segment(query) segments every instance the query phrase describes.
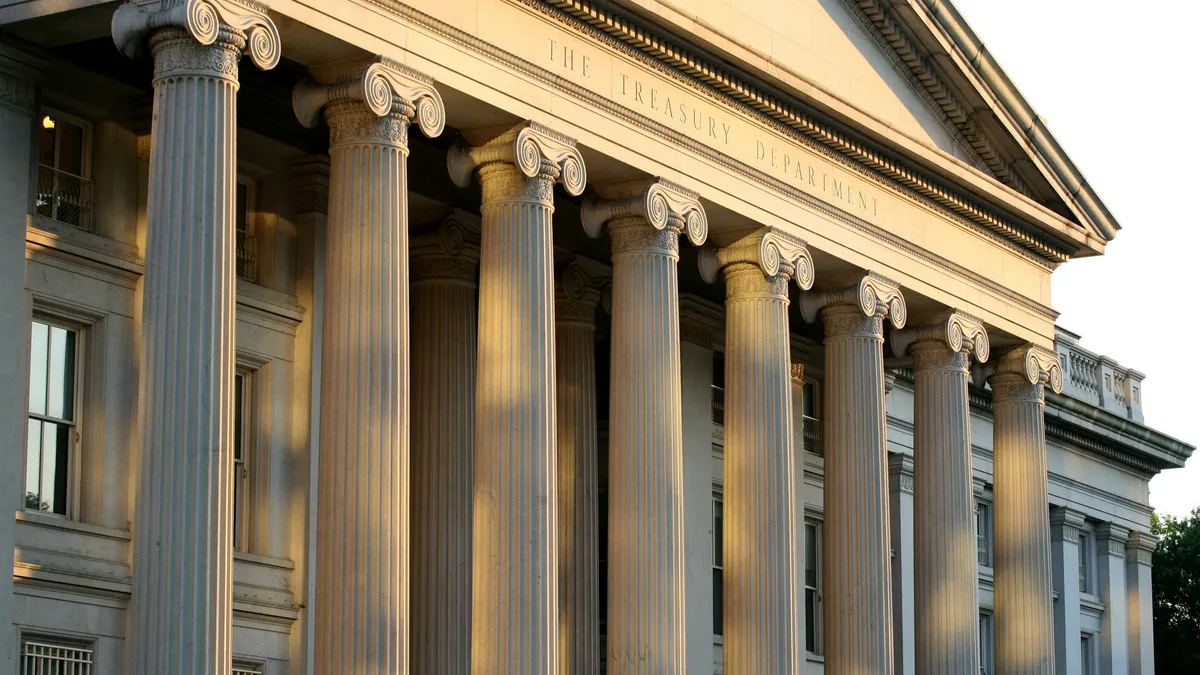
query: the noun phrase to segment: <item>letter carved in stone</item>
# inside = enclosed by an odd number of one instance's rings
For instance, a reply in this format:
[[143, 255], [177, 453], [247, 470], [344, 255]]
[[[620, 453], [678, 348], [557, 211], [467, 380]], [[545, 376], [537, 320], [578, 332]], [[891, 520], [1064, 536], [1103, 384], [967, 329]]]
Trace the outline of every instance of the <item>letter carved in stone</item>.
[[[561, 183], [568, 194], [574, 196], [581, 194], [586, 184], [586, 170], [582, 156], [575, 145], [575, 141], [541, 124], [531, 121], [526, 121], [480, 146], [468, 147], [461, 141], [451, 148], [447, 157], [447, 166], [453, 182], [460, 187], [469, 187], [474, 172], [489, 164], [502, 163], [515, 165], [527, 179], [542, 176]], [[545, 203], [552, 203], [552, 194], [539, 192], [534, 197]], [[537, 186], [543, 181], [531, 181]]]
[[752, 234], [739, 240], [732, 245], [715, 250], [705, 249], [700, 250], [699, 264], [702, 277], [709, 283], [713, 282], [722, 268], [738, 263], [750, 263], [758, 266], [766, 277], [771, 278], [781, 275], [786, 279], [793, 278], [801, 290], [812, 289], [815, 274], [813, 261], [804, 241], [770, 227], [764, 227]]
[[251, 57], [256, 66], [264, 70], [272, 69], [278, 64], [281, 53], [280, 38], [276, 27], [267, 14], [269, 9], [266, 5], [252, 0], [166, 0], [155, 10], [148, 11], [142, 5], [132, 2], [121, 5], [113, 15], [111, 27], [115, 44], [122, 53], [131, 58], [142, 52], [147, 35], [164, 28], [177, 28], [185, 31], [202, 46], [212, 45], [219, 40], [239, 44]]

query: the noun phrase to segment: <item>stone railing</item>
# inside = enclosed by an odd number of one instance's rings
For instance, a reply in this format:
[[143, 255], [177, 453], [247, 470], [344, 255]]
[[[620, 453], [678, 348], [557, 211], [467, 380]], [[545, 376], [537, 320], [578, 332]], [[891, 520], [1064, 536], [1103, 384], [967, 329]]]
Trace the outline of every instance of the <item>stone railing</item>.
[[44, 165], [38, 164], [36, 196], [36, 214], [89, 231], [93, 230], [93, 210], [94, 202], [92, 182], [86, 178]]
[[1079, 345], [1079, 336], [1059, 327], [1056, 336], [1056, 349], [1064, 371], [1062, 393], [1140, 423], [1144, 421], [1142, 412], [1141, 389], [1144, 375], [1136, 370], [1124, 367], [1111, 358], [1094, 353]]
[[804, 450], [819, 457], [824, 457], [823, 442], [823, 432], [821, 420], [806, 416], [803, 416], [803, 428]]

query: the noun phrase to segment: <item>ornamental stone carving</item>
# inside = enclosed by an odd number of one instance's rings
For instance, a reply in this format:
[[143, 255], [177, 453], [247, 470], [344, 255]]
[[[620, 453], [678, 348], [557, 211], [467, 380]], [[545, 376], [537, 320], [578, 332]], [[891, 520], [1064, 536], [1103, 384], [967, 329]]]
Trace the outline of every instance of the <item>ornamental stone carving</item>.
[[44, 68], [48, 66], [42, 59], [23, 53], [0, 43], [0, 105], [6, 106], [27, 114], [34, 112], [36, 100], [36, 84], [41, 81]]
[[515, 181], [510, 178], [505, 180], [481, 181], [485, 194], [482, 201], [487, 202], [511, 198], [534, 201], [552, 206], [552, 182], [560, 182], [569, 195], [579, 196], [586, 185], [586, 168], [574, 140], [534, 121], [525, 121], [482, 145], [469, 147], [460, 139], [447, 154], [447, 167], [454, 183], [460, 187], [469, 187], [474, 171], [492, 174], [496, 165], [510, 165], [516, 167], [521, 177], [535, 180]]
[[[622, 218], [641, 217], [656, 231], [663, 231], [669, 228], [676, 233], [685, 232], [692, 245], [699, 246], [706, 241], [708, 229], [707, 218], [696, 193], [659, 177], [648, 184], [639, 182], [609, 186], [608, 192], [613, 198], [590, 198], [583, 204], [581, 216], [584, 229], [593, 238], [599, 237], [605, 224]], [[616, 239], [619, 235], [610, 229], [610, 234]]]
[[1044, 403], [1044, 386], [1050, 386], [1055, 393], [1062, 393], [1062, 370], [1057, 354], [1049, 349], [1028, 343], [1010, 350], [994, 361], [992, 366], [981, 370], [981, 374], [986, 377], [993, 390], [993, 398], [1010, 398], [1034, 401], [1038, 403]]
[[480, 256], [481, 224], [478, 216], [456, 209], [437, 224], [415, 231], [410, 242], [409, 255], [411, 268], [410, 273], [414, 281], [425, 279], [456, 279], [473, 283], [476, 279]]
[[1125, 550], [1130, 533], [1130, 529], [1111, 523], [1104, 523], [1096, 529], [1097, 540], [1100, 544], [1100, 551], [1112, 556], [1124, 558]]
[[1158, 540], [1156, 536], [1149, 533], [1134, 531], [1130, 533], [1127, 543], [1125, 541], [1126, 554], [1128, 558], [1135, 560], [1139, 564], [1149, 566], [1152, 564], [1153, 552], [1157, 549]]
[[959, 311], [949, 311], [934, 315], [914, 326], [910, 326], [892, 333], [891, 344], [894, 351], [898, 356], [912, 354], [915, 343], [928, 341], [941, 343], [952, 353], [972, 356], [977, 364], [988, 360], [990, 353], [990, 345], [986, 331], [980, 320]]
[[575, 256], [562, 270], [559, 282], [556, 286], [555, 304], [556, 320], [560, 322], [580, 322], [594, 326], [597, 307], [601, 305], [607, 292], [611, 305], [611, 268], [604, 264], [581, 256]]
[[293, 89], [293, 110], [298, 120], [307, 128], [314, 128], [323, 109], [330, 128], [331, 147], [350, 140], [370, 140], [407, 147], [407, 131], [409, 123], [414, 119], [427, 137], [436, 137], [443, 131], [445, 122], [444, 105], [430, 78], [387, 57], [377, 56], [372, 59], [320, 66], [310, 71], [317, 82], [303, 81]]
[[829, 316], [824, 323], [826, 335], [862, 334], [868, 336], [882, 336], [882, 320], [887, 317], [895, 329], [904, 328], [907, 317], [906, 304], [897, 283], [873, 272], [867, 272], [851, 283], [825, 289], [809, 291], [802, 294], [800, 306], [802, 316], [806, 322], [815, 322], [825, 308], [845, 307], [848, 311], [839, 311], [837, 316]]
[[[729, 246], [714, 250], [706, 248], [700, 250], [699, 265], [702, 277], [709, 283], [715, 281], [721, 269], [740, 264], [756, 265], [768, 279], [777, 279], [785, 283], [789, 278], [794, 279], [801, 290], [808, 290], [812, 288], [814, 277], [814, 267], [812, 258], [803, 240], [771, 227], [764, 227]], [[733, 278], [727, 277], [727, 283], [735, 282]]]
[[1065, 507], [1058, 507], [1051, 510], [1050, 519], [1050, 530], [1052, 539], [1077, 544], [1081, 536], [1081, 529], [1086, 521], [1083, 513]]
[[[166, 0], [155, 9], [149, 10], [141, 4], [132, 2], [121, 5], [113, 15], [111, 27], [115, 44], [122, 53], [132, 58], [142, 52], [148, 36], [165, 29], [177, 29], [203, 47], [221, 41], [249, 54], [256, 66], [264, 70], [273, 69], [278, 63], [282, 52], [277, 28], [267, 15], [269, 8], [264, 4], [250, 0]], [[175, 50], [166, 58], [156, 49], [156, 77], [192, 70], [213, 71], [231, 74], [236, 67], [236, 56], [227, 55], [224, 50]], [[172, 30], [167, 34], [181, 35]]]
[[803, 363], [790, 363], [790, 377], [793, 384], [800, 385], [802, 386], [804, 382], [805, 367]]
[[680, 314], [680, 336], [682, 341], [692, 343], [709, 349], [724, 343], [724, 328], [725, 322], [724, 307], [690, 293], [681, 293], [679, 298]]

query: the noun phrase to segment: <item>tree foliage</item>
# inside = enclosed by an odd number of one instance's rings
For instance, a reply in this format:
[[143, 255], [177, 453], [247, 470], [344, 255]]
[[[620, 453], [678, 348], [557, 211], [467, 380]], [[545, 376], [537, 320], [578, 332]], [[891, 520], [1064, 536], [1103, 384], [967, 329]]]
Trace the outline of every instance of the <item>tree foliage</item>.
[[1153, 578], [1155, 663], [1157, 675], [1195, 675], [1200, 672], [1200, 507], [1184, 518], [1177, 519], [1167, 515], [1153, 515], [1152, 531], [1159, 539], [1158, 547], [1153, 556]]

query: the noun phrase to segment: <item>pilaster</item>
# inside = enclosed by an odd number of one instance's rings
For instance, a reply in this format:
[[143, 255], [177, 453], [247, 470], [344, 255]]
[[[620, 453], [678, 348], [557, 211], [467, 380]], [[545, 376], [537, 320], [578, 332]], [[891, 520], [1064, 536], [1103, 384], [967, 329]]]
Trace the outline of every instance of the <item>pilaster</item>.
[[914, 363], [914, 524], [915, 668], [919, 673], [949, 675], [979, 671], [978, 581], [972, 477], [972, 450], [968, 388], [969, 366], [972, 358], [978, 363], [988, 360], [990, 345], [981, 322], [961, 312], [949, 311], [919, 318], [912, 326], [893, 333], [893, 348], [898, 355], [911, 355]]
[[472, 470], [474, 453], [477, 345], [476, 279], [480, 255], [480, 224], [478, 216], [455, 210], [439, 223], [414, 232], [410, 251], [412, 310], [412, 352], [414, 397], [411, 429], [412, 477], [412, 555], [411, 574], [412, 604], [412, 672], [436, 675], [468, 675], [470, 671], [472, 556]]
[[1157, 538], [1149, 533], [1134, 531], [1129, 536], [1126, 546], [1125, 564], [1126, 568], [1129, 665], [1129, 675], [1154, 675], [1153, 597], [1151, 582], [1151, 570], [1153, 553], [1157, 546]]
[[1044, 411], [1044, 387], [1048, 384], [1057, 392], [1061, 392], [1062, 371], [1055, 353], [1030, 344], [1009, 351], [994, 361], [988, 381], [992, 389], [993, 411], [994, 497], [995, 650], [997, 673], [1049, 674], [1055, 669], [1050, 537]]
[[725, 420], [724, 486], [723, 663], [731, 672], [762, 675], [798, 672], [803, 654], [797, 622], [802, 610], [798, 585], [796, 504], [798, 497], [791, 390], [790, 335], [787, 313], [789, 280], [794, 279], [803, 291], [812, 287], [814, 267], [804, 242], [770, 228], [763, 228], [725, 248], [700, 251], [701, 275], [710, 283], [722, 271], [726, 283]]
[[704, 242], [708, 226], [697, 195], [661, 179], [647, 183], [614, 186], [601, 192], [610, 198], [589, 199], [582, 208], [583, 226], [590, 235], [598, 237], [606, 223], [612, 242], [613, 277], [612, 360], [609, 430], [609, 514], [607, 672], [611, 675], [685, 672], [685, 591], [680, 330], [677, 270], [679, 235], [686, 234], [695, 246]]
[[600, 603], [605, 600], [599, 597], [598, 464], [596, 360], [596, 312], [602, 298], [602, 289], [612, 275], [607, 266], [577, 255], [562, 271], [556, 292], [556, 385], [558, 465], [557, 470], [558, 504], [559, 624], [560, 636], [559, 675], [598, 675], [602, 663], [599, 640]]
[[1058, 595], [1058, 600], [1054, 603], [1053, 612], [1055, 647], [1055, 675], [1069, 675], [1080, 672], [1080, 650], [1078, 644], [1080, 633], [1080, 592], [1078, 578], [1080, 529], [1084, 526], [1084, 514], [1067, 507], [1054, 507], [1050, 513], [1050, 524], [1052, 571], [1052, 588]]
[[233, 258], [238, 64], [245, 50], [260, 69], [274, 68], [281, 54], [278, 34], [263, 5], [235, 1], [175, 0], [149, 11], [133, 3], [120, 6], [112, 17], [112, 35], [117, 46], [129, 57], [149, 48], [154, 60], [154, 103], [150, 146], [145, 275], [143, 279], [140, 383], [140, 466], [134, 517], [132, 594], [129, 609], [128, 673], [227, 673], [231, 657], [232, 617], [232, 475], [235, 275]]
[[802, 295], [800, 308], [806, 321], [823, 320], [825, 332], [825, 538], [824, 555], [826, 672], [835, 675], [862, 673], [891, 673], [894, 667], [893, 631], [886, 451], [886, 419], [884, 395], [883, 322], [887, 318], [896, 329], [904, 327], [907, 307], [896, 283], [870, 272], [847, 283]]
[[449, 151], [448, 168], [455, 183], [465, 188], [477, 173], [482, 189], [482, 234], [480, 272], [474, 480], [472, 618], [472, 672], [513, 674], [548, 675], [559, 668], [557, 449], [555, 340], [552, 219], [554, 183], [561, 182], [568, 194], [579, 195], [586, 182], [585, 167], [574, 141], [534, 122], [524, 122], [498, 135], [480, 133], [481, 144], [469, 148], [460, 141]]
[[1112, 523], [1104, 523], [1096, 529], [1097, 551], [1097, 567], [1100, 597], [1105, 606], [1101, 619], [1100, 646], [1100, 675], [1129, 675], [1129, 642], [1125, 553], [1130, 531], [1126, 528]]
[[911, 675], [915, 672], [916, 650], [916, 638], [914, 561], [914, 461], [911, 455], [888, 452], [888, 472], [890, 535], [892, 559], [892, 582], [894, 659], [895, 675]]
[[410, 481], [409, 476], [410, 375], [407, 192], [408, 132], [414, 120], [427, 136], [441, 133], [444, 116], [441, 100], [428, 78], [382, 56], [313, 68], [314, 81], [300, 82], [293, 91], [293, 108], [302, 124], [313, 127], [322, 111], [330, 129], [329, 213], [327, 222], [321, 379], [315, 608], [315, 672], [406, 673], [411, 667], [409, 648]]

